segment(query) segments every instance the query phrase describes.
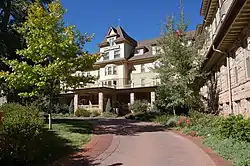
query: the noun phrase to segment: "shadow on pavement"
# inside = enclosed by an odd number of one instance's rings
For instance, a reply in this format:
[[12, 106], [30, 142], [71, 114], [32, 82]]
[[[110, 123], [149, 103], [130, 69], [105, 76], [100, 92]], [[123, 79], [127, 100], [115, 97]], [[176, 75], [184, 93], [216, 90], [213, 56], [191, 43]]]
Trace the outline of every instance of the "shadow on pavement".
[[150, 132], [155, 132], [166, 131], [166, 128], [160, 125], [157, 125], [153, 123], [142, 122], [134, 121], [136, 120], [120, 119], [95, 119], [90, 121], [95, 127], [94, 134], [100, 135], [103, 134], [107, 134], [122, 135], [126, 136], [127, 135], [132, 136], [136, 136], [141, 133]]
[[[84, 121], [89, 122], [93, 125], [93, 134], [99, 135], [112, 134], [122, 136], [137, 136], [141, 133], [152, 132], [157, 132], [166, 131], [166, 128], [163, 126], [154, 124], [154, 123], [141, 122], [134, 120], [125, 119], [119, 118], [120, 119], [112, 118], [86, 118], [78, 119], [80, 118], [76, 119], [70, 119], [56, 120], [56, 123], [65, 123], [70, 124], [76, 127], [77, 129], [79, 123]], [[100, 163], [96, 163], [94, 162], [94, 158], [90, 160], [91, 156], [86, 156], [82, 155], [88, 150], [86, 149], [82, 149], [79, 153], [72, 156], [58, 165], [56, 163], [56, 166], [90, 166], [100, 166]], [[110, 166], [120, 166], [124, 164], [122, 163], [116, 163], [109, 165]], [[79, 132], [81, 133], [88, 132], [88, 130], [82, 129], [83, 130], [73, 131], [75, 132]], [[85, 158], [89, 158], [89, 160], [87, 159]]]

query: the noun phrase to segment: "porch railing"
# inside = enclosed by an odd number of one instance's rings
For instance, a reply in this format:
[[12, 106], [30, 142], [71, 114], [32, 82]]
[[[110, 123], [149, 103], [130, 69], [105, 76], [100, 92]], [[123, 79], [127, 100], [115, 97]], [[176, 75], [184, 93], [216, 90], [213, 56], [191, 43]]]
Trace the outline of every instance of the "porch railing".
[[79, 105], [78, 107], [80, 108], [87, 109], [99, 109], [99, 105]]

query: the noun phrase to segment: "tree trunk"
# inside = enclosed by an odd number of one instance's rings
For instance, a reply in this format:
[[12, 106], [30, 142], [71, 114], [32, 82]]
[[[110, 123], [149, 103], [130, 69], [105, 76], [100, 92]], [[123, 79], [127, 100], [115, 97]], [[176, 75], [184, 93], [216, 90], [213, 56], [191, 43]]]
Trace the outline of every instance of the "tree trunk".
[[52, 130], [52, 122], [51, 113], [49, 113], [48, 121], [49, 125], [49, 130]]

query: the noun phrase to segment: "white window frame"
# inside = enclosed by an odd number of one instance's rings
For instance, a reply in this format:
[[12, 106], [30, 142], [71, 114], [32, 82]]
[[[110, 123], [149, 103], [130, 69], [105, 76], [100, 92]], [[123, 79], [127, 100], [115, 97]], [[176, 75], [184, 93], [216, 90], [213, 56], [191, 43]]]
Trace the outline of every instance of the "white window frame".
[[145, 64], [141, 64], [141, 73], [145, 73], [146, 72], [146, 68]]
[[105, 52], [103, 56], [103, 60], [109, 60], [110, 59], [110, 55], [109, 52]]
[[115, 45], [115, 41], [114, 43], [115, 39], [116, 38], [112, 37], [108, 39], [108, 41], [111, 47]]
[[120, 50], [115, 50], [114, 53], [114, 59], [120, 58], [121, 54]]
[[112, 75], [112, 67], [110, 66], [108, 67], [107, 68], [107, 73], [108, 75]]
[[113, 75], [117, 75], [117, 66], [114, 66], [112, 67], [113, 71]]

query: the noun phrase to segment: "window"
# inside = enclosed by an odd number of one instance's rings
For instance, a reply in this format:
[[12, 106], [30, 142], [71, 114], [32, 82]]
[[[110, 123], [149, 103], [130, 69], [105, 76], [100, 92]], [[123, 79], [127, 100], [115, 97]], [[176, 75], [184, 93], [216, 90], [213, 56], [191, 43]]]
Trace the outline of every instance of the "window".
[[247, 106], [248, 110], [247, 110], [249, 114], [250, 112], [250, 98], [245, 99], [247, 100]]
[[136, 49], [134, 54], [136, 55], [140, 55], [144, 53], [144, 50], [142, 49]]
[[109, 52], [105, 52], [107, 53], [104, 53], [103, 60], [109, 60]]
[[117, 81], [115, 79], [113, 82], [113, 85], [117, 85]]
[[112, 85], [112, 81], [108, 81], [108, 86], [111, 86]]
[[247, 73], [248, 79], [250, 76], [250, 57], [247, 57], [246, 59]]
[[240, 114], [241, 105], [241, 101], [239, 100], [235, 102], [235, 104], [236, 114]]
[[141, 64], [141, 71], [142, 73], [145, 72], [145, 65], [143, 64]]
[[115, 38], [110, 38], [109, 41], [110, 46], [114, 46], [114, 42]]
[[120, 58], [120, 50], [115, 50], [114, 53], [114, 58], [117, 59], [115, 58]]
[[141, 80], [141, 86], [145, 86], [145, 79], [143, 77]]
[[108, 75], [111, 75], [112, 73], [112, 68], [110, 67], [108, 67]]
[[117, 73], [117, 67], [115, 66], [113, 66], [113, 74], [116, 75]]

